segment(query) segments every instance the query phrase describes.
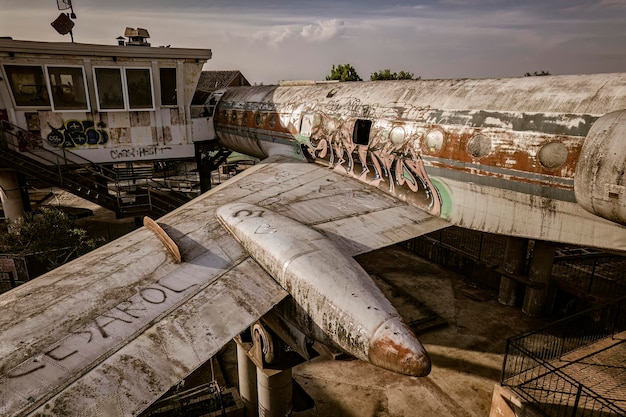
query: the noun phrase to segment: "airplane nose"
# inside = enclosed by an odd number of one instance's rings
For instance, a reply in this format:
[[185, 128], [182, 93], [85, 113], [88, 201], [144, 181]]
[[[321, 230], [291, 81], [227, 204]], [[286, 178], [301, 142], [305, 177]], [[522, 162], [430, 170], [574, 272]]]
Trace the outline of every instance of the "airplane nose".
[[394, 317], [384, 322], [376, 331], [370, 341], [368, 356], [371, 363], [375, 365], [391, 371], [411, 376], [425, 376], [429, 374], [431, 369], [431, 361], [425, 349], [411, 330], [399, 317]]

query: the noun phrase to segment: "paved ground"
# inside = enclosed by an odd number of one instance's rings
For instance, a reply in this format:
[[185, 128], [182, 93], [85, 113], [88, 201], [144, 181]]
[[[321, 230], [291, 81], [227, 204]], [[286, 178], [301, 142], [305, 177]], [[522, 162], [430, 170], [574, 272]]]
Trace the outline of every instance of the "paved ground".
[[[506, 307], [498, 304], [493, 293], [471, 286], [459, 275], [414, 255], [400, 247], [394, 246], [361, 256], [358, 260], [370, 274], [374, 276], [407, 321], [413, 321], [434, 312], [445, 320], [448, 324], [422, 332], [420, 338], [429, 352], [433, 363], [433, 370], [427, 378], [414, 378], [397, 375], [356, 360], [333, 360], [320, 357], [294, 368], [294, 377], [316, 402], [316, 409], [293, 414], [301, 417], [324, 416], [384, 417], [411, 416], [488, 416], [493, 387], [499, 381], [506, 338], [540, 326], [543, 322], [525, 317], [518, 308]], [[83, 226], [91, 222], [116, 222], [112, 213], [69, 194], [57, 191], [49, 203], [70, 206], [80, 206], [94, 210], [95, 216], [79, 221]], [[227, 382], [236, 386], [236, 357], [234, 345], [224, 350], [220, 358]]]

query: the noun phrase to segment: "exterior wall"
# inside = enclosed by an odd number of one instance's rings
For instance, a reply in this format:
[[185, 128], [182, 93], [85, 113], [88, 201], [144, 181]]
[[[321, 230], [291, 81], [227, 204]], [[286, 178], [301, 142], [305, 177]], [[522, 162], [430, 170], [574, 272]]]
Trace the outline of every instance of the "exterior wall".
[[[57, 111], [51, 107], [25, 107], [15, 106], [6, 72], [1, 69], [0, 102], [7, 111], [10, 122], [32, 133], [20, 146], [20, 151], [37, 152], [38, 148], [58, 151], [62, 149], [68, 149], [93, 162], [106, 163], [174, 158], [192, 158], [194, 154], [190, 105], [204, 60], [188, 58], [148, 57], [153, 50], [155, 56], [164, 55], [163, 48], [133, 47], [119, 47], [119, 56], [79, 56], [64, 54], [24, 54], [4, 55], [0, 47], [0, 64], [17, 65], [41, 65], [47, 78], [46, 65], [83, 67], [89, 102], [89, 111]], [[151, 70], [153, 109], [141, 110], [98, 110], [98, 100], [93, 71], [94, 67], [121, 68], [142, 68]], [[160, 68], [176, 68], [177, 105], [162, 105], [161, 100]], [[136, 54], [139, 49], [146, 57], [123, 57], [124, 52]], [[198, 135], [207, 133], [199, 130]]]

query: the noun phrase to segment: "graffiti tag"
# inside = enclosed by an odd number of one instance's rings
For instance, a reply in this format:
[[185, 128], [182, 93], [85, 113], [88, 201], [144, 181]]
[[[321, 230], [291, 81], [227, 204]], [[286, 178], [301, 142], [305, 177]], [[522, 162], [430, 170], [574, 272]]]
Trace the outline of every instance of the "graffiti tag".
[[50, 145], [62, 148], [73, 148], [86, 145], [102, 145], [108, 142], [109, 138], [108, 132], [104, 128], [107, 126], [102, 122], [98, 122], [96, 126], [93, 120], [69, 120], [64, 122], [60, 128], [54, 127], [48, 123], [48, 125], [52, 130], [47, 136], [47, 141]]
[[411, 140], [407, 140], [400, 144], [393, 144], [384, 132], [372, 129], [372, 142], [368, 145], [355, 144], [351, 139], [353, 126], [350, 122], [345, 122], [340, 119], [322, 114], [322, 120], [313, 130], [311, 137], [311, 147], [308, 152], [327, 162], [329, 168], [340, 170], [346, 174], [378, 188], [384, 188], [389, 194], [401, 196], [414, 195], [413, 201], [430, 213], [437, 216], [441, 213], [441, 199], [437, 190], [427, 175], [421, 155], [413, 148]]
[[85, 366], [81, 361], [75, 362], [75, 358], [91, 358], [96, 359], [109, 349], [110, 345], [117, 343], [119, 337], [129, 336], [149, 324], [152, 318], [167, 310], [185, 297], [199, 283], [195, 282], [181, 282], [172, 279], [165, 278], [139, 290], [136, 294], [96, 318], [88, 325], [72, 332], [58, 343], [47, 349], [43, 353], [24, 362], [3, 375], [10, 379], [20, 378], [37, 372], [47, 367], [52, 363], [58, 366]]
[[113, 149], [109, 152], [112, 159], [116, 159], [137, 158], [155, 156], [160, 155], [164, 155], [167, 151], [173, 149], [170, 147], [146, 146], [148, 147], [127, 148], [117, 149]]

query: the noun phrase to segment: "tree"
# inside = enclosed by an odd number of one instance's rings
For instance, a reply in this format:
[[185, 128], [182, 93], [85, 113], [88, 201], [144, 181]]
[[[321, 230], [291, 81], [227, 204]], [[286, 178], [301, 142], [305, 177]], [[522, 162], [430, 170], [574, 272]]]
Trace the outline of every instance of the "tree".
[[94, 249], [104, 243], [104, 238], [94, 239], [88, 237], [86, 230], [76, 227], [72, 219], [64, 212], [55, 208], [45, 207], [33, 213], [28, 213], [24, 216], [8, 223], [8, 232], [0, 237], [0, 247], [3, 252], [26, 254], [34, 254], [38, 260], [42, 261], [48, 270], [55, 268], [73, 259]]
[[390, 69], [385, 69], [378, 72], [371, 73], [370, 79], [371, 81], [384, 80], [403, 80], [420, 79], [420, 77], [415, 78], [413, 73], [405, 71], [400, 71], [399, 73], [395, 72], [391, 73]]
[[533, 73], [532, 74], [528, 72], [523, 75], [527, 77], [532, 76], [547, 76], [551, 75], [549, 71], [545, 71], [543, 70], [539, 72], [537, 71], [536, 71]]
[[362, 81], [362, 80], [357, 73], [353, 66], [349, 64], [342, 65], [336, 65], [338, 66], [333, 65], [331, 71], [330, 75], [326, 77], [326, 80], [352, 81]]

